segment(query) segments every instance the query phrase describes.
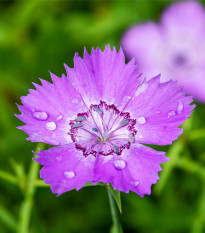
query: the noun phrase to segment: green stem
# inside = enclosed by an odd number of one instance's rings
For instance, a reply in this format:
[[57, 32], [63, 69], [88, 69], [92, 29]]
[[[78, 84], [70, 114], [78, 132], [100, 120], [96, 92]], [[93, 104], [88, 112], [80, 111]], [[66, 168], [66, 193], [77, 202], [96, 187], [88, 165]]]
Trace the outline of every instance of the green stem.
[[111, 212], [112, 219], [113, 221], [113, 231], [110, 232], [117, 233], [123, 233], [120, 223], [119, 218], [119, 212], [114, 199], [112, 194], [109, 188], [107, 188], [109, 201]]
[[13, 184], [18, 185], [18, 179], [14, 176], [7, 172], [3, 171], [0, 170], [0, 179], [4, 179], [4, 180]]
[[[25, 198], [22, 204], [21, 203], [20, 212], [19, 221], [17, 233], [28, 233], [29, 229], [29, 225], [32, 208], [33, 202], [33, 197], [36, 189], [35, 182], [36, 179], [38, 175], [39, 169], [39, 164], [36, 162], [32, 160], [31, 163], [28, 175], [26, 192], [25, 193]], [[40, 143], [38, 144], [37, 145], [37, 149], [35, 150], [37, 153], [38, 148], [42, 150], [44, 146], [44, 144]]]
[[37, 187], [46, 187], [46, 188], [51, 186], [49, 184], [45, 184], [43, 180], [37, 179], [34, 181], [34, 185]]

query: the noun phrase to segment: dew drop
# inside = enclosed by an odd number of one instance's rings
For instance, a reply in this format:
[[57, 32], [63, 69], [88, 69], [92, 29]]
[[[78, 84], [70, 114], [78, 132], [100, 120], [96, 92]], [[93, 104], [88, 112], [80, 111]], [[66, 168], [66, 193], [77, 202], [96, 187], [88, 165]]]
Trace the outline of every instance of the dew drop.
[[119, 147], [115, 145], [113, 145], [113, 149], [114, 153], [118, 154], [119, 152]]
[[57, 121], [61, 119], [62, 119], [62, 117], [64, 116], [60, 115], [56, 118]]
[[94, 132], [98, 132], [99, 130], [96, 128], [92, 128], [93, 133]]
[[168, 117], [172, 117], [176, 115], [176, 112], [172, 110], [173, 111], [171, 111], [168, 113]]
[[183, 103], [180, 101], [178, 104], [177, 109], [177, 113], [180, 113], [178, 114], [182, 113], [183, 109]]
[[126, 103], [132, 98], [130, 96], [126, 96], [123, 98], [123, 102], [127, 102]]
[[81, 123], [75, 123], [77, 124], [73, 124], [72, 127], [73, 129], [76, 128], [82, 127], [84, 125]]
[[135, 94], [135, 96], [137, 96], [142, 93], [145, 92], [146, 88], [147, 90], [148, 84], [146, 83], [144, 83], [140, 86], [139, 86]]
[[82, 116], [78, 116], [78, 118], [77, 116], [75, 120], [79, 122], [87, 120], [86, 119], [86, 118]]
[[119, 170], [121, 170], [125, 168], [126, 166], [126, 162], [122, 160], [115, 160], [114, 163], [114, 167]]
[[55, 122], [47, 122], [46, 124], [46, 128], [51, 131], [55, 130], [56, 128], [57, 127]]
[[46, 120], [48, 118], [48, 114], [46, 112], [42, 112], [38, 111], [39, 112], [34, 112], [33, 115], [33, 117], [39, 120]]
[[99, 107], [95, 106], [94, 105], [94, 110], [100, 115], [102, 115], [103, 112], [102, 111]]
[[78, 103], [78, 100], [77, 99], [73, 99], [72, 102], [73, 103]]
[[56, 159], [57, 161], [61, 161], [62, 160], [62, 156], [57, 156]]
[[75, 177], [75, 173], [72, 171], [65, 171], [64, 174], [65, 178], [67, 178], [71, 179]]
[[129, 124], [129, 119], [124, 119], [120, 122], [120, 126], [127, 126], [125, 125]]
[[138, 186], [140, 182], [137, 180], [138, 181], [133, 181], [131, 182], [131, 186], [136, 187]]
[[146, 122], [146, 121], [145, 117], [141, 116], [142, 117], [139, 117], [136, 119], [138, 124], [145, 124]]
[[159, 114], [160, 112], [161, 111], [157, 110], [156, 113]]

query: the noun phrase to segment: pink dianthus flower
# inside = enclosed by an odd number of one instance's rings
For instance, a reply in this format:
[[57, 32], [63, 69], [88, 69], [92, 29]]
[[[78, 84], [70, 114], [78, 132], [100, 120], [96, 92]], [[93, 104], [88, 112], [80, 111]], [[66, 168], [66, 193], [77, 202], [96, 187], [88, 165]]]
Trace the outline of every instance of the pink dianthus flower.
[[117, 52], [115, 48], [111, 50], [108, 45], [103, 52], [99, 49], [93, 49], [90, 56], [85, 49], [83, 59], [76, 53], [74, 60], [74, 69], [65, 65], [67, 76], [63, 74], [61, 78], [51, 74], [53, 84], [41, 79], [42, 86], [34, 83], [36, 90], [29, 90], [30, 94], [21, 98], [23, 106], [18, 106], [22, 114], [16, 116], [26, 124], [18, 127], [29, 135], [28, 140], [35, 142], [42, 142], [56, 146], [44, 151], [40, 151], [35, 161], [43, 165], [39, 175], [47, 184], [51, 184], [51, 191], [59, 195], [72, 189], [80, 190], [88, 181], [94, 184], [99, 182], [112, 184], [115, 189], [125, 192], [133, 191], [141, 196], [151, 193], [151, 186], [159, 179], [158, 172], [162, 170], [159, 164], [168, 160], [163, 152], [159, 152], [142, 144], [150, 144], [165, 145], [170, 144], [182, 133], [182, 129], [177, 128], [185, 121], [195, 106], [191, 105], [192, 97], [186, 97], [181, 88], [177, 87], [175, 82], [171, 81], [161, 84], [159, 76], [147, 81], [142, 81], [136, 71], [136, 66], [134, 60], [126, 64], [124, 55], [121, 49]]

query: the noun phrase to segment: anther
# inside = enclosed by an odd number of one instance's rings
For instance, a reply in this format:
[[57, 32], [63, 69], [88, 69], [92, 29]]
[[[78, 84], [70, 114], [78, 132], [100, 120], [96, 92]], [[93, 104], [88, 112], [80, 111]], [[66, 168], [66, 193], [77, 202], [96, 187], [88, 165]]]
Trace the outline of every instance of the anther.
[[85, 121], [87, 119], [85, 117], [79, 116], [77, 117], [76, 117], [75, 121], [82, 122], [80, 121]]
[[81, 123], [78, 123], [74, 124], [70, 127], [74, 128], [72, 129], [82, 127], [84, 125]]
[[113, 145], [113, 149], [114, 153], [119, 154], [119, 147], [118, 147], [115, 145]]
[[127, 126], [125, 125], [129, 124], [129, 119], [124, 119], [120, 122], [120, 126]]
[[103, 112], [102, 111], [99, 107], [95, 106], [94, 105], [94, 110], [100, 115], [102, 115]]

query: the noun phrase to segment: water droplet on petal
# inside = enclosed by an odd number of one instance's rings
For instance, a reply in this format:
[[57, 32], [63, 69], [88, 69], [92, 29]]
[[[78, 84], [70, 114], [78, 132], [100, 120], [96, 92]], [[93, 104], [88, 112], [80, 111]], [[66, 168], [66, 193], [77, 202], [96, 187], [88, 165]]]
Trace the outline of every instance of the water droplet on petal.
[[134, 135], [130, 133], [128, 136], [129, 140], [129, 142], [134, 143], [135, 139]]
[[71, 179], [75, 177], [75, 173], [72, 171], [65, 171], [64, 174], [65, 178], [67, 178]]
[[113, 149], [114, 153], [118, 154], [119, 152], [119, 147], [115, 145], [113, 145]]
[[70, 127], [74, 128], [72, 129], [82, 127], [84, 125], [81, 123], [78, 123], [74, 124]]
[[129, 119], [124, 119], [120, 122], [120, 126], [127, 126], [125, 125], [129, 124]]
[[171, 111], [168, 113], [168, 117], [172, 117], [176, 115], [176, 112], [172, 110], [173, 111]]
[[35, 112], [33, 113], [33, 117], [39, 120], [46, 120], [48, 118], [48, 114], [46, 112], [42, 112], [38, 111], [40, 112]]
[[57, 121], [61, 119], [62, 119], [62, 117], [64, 116], [60, 115], [56, 118]]
[[137, 124], [145, 124], [146, 122], [146, 121], [145, 117], [141, 116], [142, 117], [139, 117], [135, 120], [137, 120]]
[[94, 105], [94, 110], [100, 115], [102, 115], [103, 112], [102, 111], [99, 107], [95, 106]]
[[126, 96], [123, 98], [123, 102], [127, 102], [126, 103], [132, 98], [130, 96]]
[[78, 100], [77, 99], [73, 99], [72, 102], [73, 103], [78, 103]]
[[55, 130], [57, 126], [56, 126], [55, 122], [47, 122], [46, 124], [46, 128], [51, 131]]
[[77, 116], [75, 120], [81, 122], [81, 121], [85, 121], [86, 119], [86, 118], [82, 116], [78, 116], [78, 118]]
[[160, 112], [161, 111], [157, 110], [156, 113], [159, 114]]
[[182, 113], [183, 109], [183, 103], [180, 101], [178, 104], [177, 109], [177, 113], [180, 113], [178, 114]]
[[144, 83], [140, 86], [139, 86], [135, 94], [137, 96], [142, 93], [145, 92], [146, 88], [147, 89], [148, 84], [146, 83]]
[[57, 156], [56, 159], [57, 161], [61, 161], [62, 160], [62, 156]]
[[131, 186], [135, 187], [139, 185], [140, 182], [137, 180], [138, 181], [133, 181], [131, 182]]
[[115, 160], [114, 163], [114, 167], [119, 170], [121, 170], [125, 168], [126, 166], [126, 162], [122, 160]]
[[94, 132], [98, 132], [99, 130], [96, 128], [92, 128], [93, 133]]

